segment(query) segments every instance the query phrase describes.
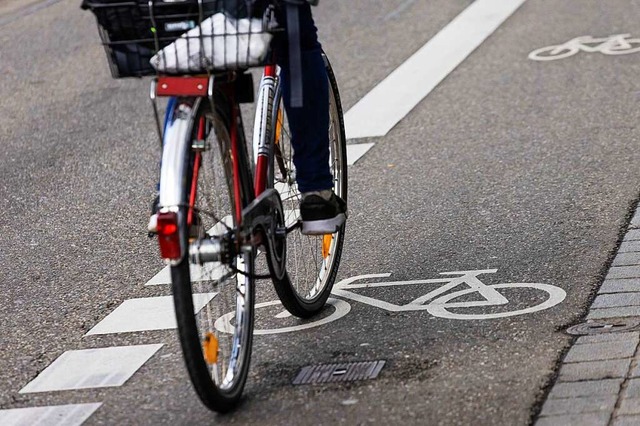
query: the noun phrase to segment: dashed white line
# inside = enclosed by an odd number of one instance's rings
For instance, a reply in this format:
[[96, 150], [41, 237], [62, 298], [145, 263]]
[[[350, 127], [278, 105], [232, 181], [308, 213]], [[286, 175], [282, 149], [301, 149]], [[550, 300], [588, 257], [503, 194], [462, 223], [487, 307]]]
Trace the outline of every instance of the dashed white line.
[[362, 143], [360, 144], [355, 144], [347, 145], [347, 162], [348, 166], [353, 165], [371, 149], [374, 145], [374, 143]]
[[[227, 268], [216, 262], [212, 262], [202, 266], [194, 264], [190, 265], [190, 274], [192, 278], [192, 281], [199, 281], [216, 280], [222, 277], [227, 272]], [[170, 267], [167, 266], [160, 271], [145, 284], [147, 286], [171, 284], [171, 274]]]
[[0, 410], [0, 424], [4, 426], [79, 426], [97, 410], [103, 403], [88, 403], [86, 404], [74, 404], [54, 406], [31, 407]]
[[[173, 329], [177, 328], [174, 306], [172, 296], [164, 296], [160, 297], [155, 297], [132, 299], [126, 300], [110, 314], [89, 331], [86, 336], [93, 335]], [[193, 300], [195, 313], [199, 312], [203, 307], [215, 297], [217, 293], [206, 293], [202, 294], [193, 294]]]
[[164, 345], [162, 344], [126, 346], [68, 351], [60, 356], [34, 379], [19, 391], [20, 394], [42, 392], [121, 386], [147, 361]]

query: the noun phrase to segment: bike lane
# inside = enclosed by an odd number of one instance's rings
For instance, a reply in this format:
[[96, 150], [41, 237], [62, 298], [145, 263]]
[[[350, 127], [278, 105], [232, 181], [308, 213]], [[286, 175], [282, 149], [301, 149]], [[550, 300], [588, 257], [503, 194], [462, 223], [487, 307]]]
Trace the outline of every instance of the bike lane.
[[[529, 282], [553, 285], [565, 290], [568, 298], [559, 305], [527, 316], [467, 321], [438, 318], [427, 312], [393, 312], [350, 300], [351, 311], [340, 320], [299, 333], [257, 337], [246, 401], [232, 416], [214, 418], [216, 423], [245, 424], [260, 420], [268, 424], [390, 423], [435, 424], [526, 424], [542, 398], [559, 359], [572, 339], [561, 331], [581, 318], [591, 293], [598, 285], [636, 195], [637, 134], [628, 111], [634, 111], [637, 89], [631, 79], [638, 71], [638, 56], [613, 58], [576, 55], [572, 62], [541, 64], [528, 61], [528, 52], [584, 34], [611, 34], [633, 25], [635, 3], [573, 2], [529, 1], [492, 36], [351, 170], [351, 217], [340, 279], [367, 274], [391, 273], [385, 280], [404, 281], [437, 279], [440, 272], [494, 268], [498, 272], [482, 277], [485, 284]], [[111, 391], [21, 396], [20, 403], [105, 402], [92, 420], [97, 423], [207, 423], [213, 416], [199, 405], [181, 368], [181, 357], [172, 333], [165, 332], [166, 346], [126, 387]], [[366, 49], [353, 61], [353, 47], [342, 49], [340, 43], [349, 33], [336, 31], [326, 43], [336, 65], [347, 106], [390, 71], [422, 43], [410, 38], [401, 53], [391, 47], [384, 58]], [[290, 386], [300, 367], [311, 364], [385, 359], [386, 365], [376, 380], [343, 385]], [[439, 286], [426, 282], [418, 287], [399, 286], [359, 290], [374, 298], [398, 304], [410, 302]], [[157, 344], [161, 331], [132, 335], [100, 336], [82, 340], [78, 345]], [[509, 309], [543, 301], [536, 292], [506, 292]], [[416, 12], [428, 13], [423, 6], [407, 1], [412, 33], [418, 32]], [[331, 12], [324, 12], [327, 25], [351, 27], [345, 17], [330, 22]], [[261, 302], [274, 299], [266, 283], [261, 288]], [[153, 290], [136, 288], [130, 295], [151, 294]], [[113, 309], [104, 307], [92, 325]], [[275, 321], [272, 315], [259, 315], [258, 321]], [[355, 45], [367, 44], [362, 39], [350, 40]], [[119, 267], [126, 268], [128, 260], [118, 260]], [[150, 277], [156, 272], [150, 267], [144, 271]]]
[[[349, 421], [409, 422], [431, 424], [525, 424], [536, 415], [560, 360], [574, 338], [563, 331], [584, 317], [586, 308], [602, 280], [638, 196], [637, 145], [637, 108], [639, 55], [617, 56], [583, 53], [559, 62], [540, 63], [529, 60], [529, 52], [583, 35], [604, 36], [633, 31], [639, 4], [632, 2], [572, 2], [528, 1], [358, 164], [351, 176], [352, 223], [358, 224], [348, 237], [341, 277], [391, 272], [383, 281], [406, 281], [437, 278], [439, 271], [498, 268], [496, 275], [486, 277], [486, 284], [527, 282], [550, 284], [566, 290], [567, 298], [554, 308], [524, 316], [486, 321], [459, 321], [436, 318], [423, 312], [393, 312], [349, 300], [352, 309], [344, 318], [326, 326], [331, 339], [318, 332], [320, 354], [310, 361], [325, 362], [330, 348], [336, 348], [336, 360], [386, 359], [388, 363], [377, 381], [348, 389], [331, 387], [292, 391], [299, 399], [287, 406], [311, 413], [302, 401], [316, 396], [332, 421], [347, 415]], [[379, 300], [409, 300], [420, 295], [399, 287], [368, 289], [368, 295]], [[538, 299], [535, 293], [514, 292], [507, 295], [519, 307]]]
[[[174, 332], [155, 329], [140, 333], [122, 333], [115, 335], [89, 335], [89, 331], [117, 308], [140, 297], [166, 297], [169, 293], [167, 286], [143, 286], [160, 268], [155, 245], [144, 238], [144, 220], [148, 210], [149, 190], [155, 185], [157, 153], [148, 103], [146, 81], [110, 81], [93, 23], [85, 13], [83, 22], [75, 2], [66, 1], [17, 22], [8, 23], [0, 35], [5, 46], [2, 65], [7, 84], [2, 86], [2, 135], [7, 141], [7, 154], [3, 161], [3, 199], [9, 200], [3, 235], [8, 243], [1, 260], [9, 272], [4, 283], [2, 309], [8, 322], [2, 334], [4, 351], [13, 355], [2, 359], [2, 408], [23, 408], [70, 404], [87, 404], [86, 410], [98, 410], [88, 422], [107, 423], [204, 423], [213, 416], [199, 404], [186, 378]], [[382, 22], [397, 46], [386, 57], [395, 59], [376, 73], [389, 72], [466, 6], [466, 2], [450, 5], [443, 1], [425, 20], [426, 12], [409, 19], [424, 26], [413, 28], [410, 41], [402, 24], [407, 20], [405, 1], [386, 2], [368, 18], [342, 24], [346, 28], [367, 30], [371, 21]], [[110, 378], [97, 387], [95, 381], [85, 382], [82, 389], [53, 388], [51, 381], [45, 386], [25, 386], [60, 360], [76, 359], [75, 363], [66, 364], [65, 380], [87, 367], [120, 358], [119, 371], [110, 371]], [[134, 362], [124, 353], [112, 357], [87, 359], [85, 349], [106, 349], [127, 346], [145, 347], [146, 355]], [[290, 358], [291, 372], [304, 363], [307, 349], [300, 360], [290, 350], [292, 340], [282, 341], [282, 357]], [[273, 382], [285, 374], [259, 371]], [[269, 340], [255, 351], [272, 355]], [[25, 232], [20, 224], [29, 221], [32, 232]], [[114, 385], [129, 377], [126, 386]], [[364, 43], [352, 37], [355, 47]], [[271, 291], [263, 300], [275, 298]], [[133, 378], [128, 374], [140, 366]], [[152, 359], [142, 366], [145, 357]], [[247, 390], [255, 396], [255, 388]]]
[[[585, 53], [560, 62], [538, 63], [527, 58], [531, 51], [582, 35], [605, 36], [632, 29], [639, 5], [632, 2], [558, 2], [529, 0], [457, 69], [364, 157], [351, 171], [351, 220], [340, 277], [346, 278], [368, 274], [391, 274], [384, 277], [370, 278], [369, 282], [434, 280], [444, 271], [496, 268], [496, 274], [483, 276], [483, 283], [539, 283], [561, 288], [568, 296], [558, 305], [526, 315], [487, 320], [444, 319], [423, 311], [394, 312], [335, 293], [350, 304], [350, 311], [334, 322], [277, 340], [260, 340], [253, 371], [261, 369], [250, 388], [246, 407], [224, 422], [242, 424], [260, 411], [276, 424], [301, 423], [526, 424], [534, 419], [556, 374], [558, 364], [574, 339], [563, 331], [585, 317], [586, 307], [602, 280], [637, 197], [637, 131], [629, 116], [636, 118], [638, 55], [612, 56]], [[386, 365], [376, 380], [354, 384], [288, 387], [301, 365], [385, 359]], [[442, 285], [425, 283], [414, 286], [402, 285], [354, 289], [364, 297], [402, 306]], [[506, 289], [504, 295], [509, 301], [502, 312], [544, 302], [539, 293], [525, 289]], [[456, 312], [488, 313], [486, 308], [459, 308]], [[262, 315], [262, 322], [273, 318], [275, 313]], [[468, 294], [467, 303], [481, 301]], [[296, 347], [293, 359], [286, 347]]]

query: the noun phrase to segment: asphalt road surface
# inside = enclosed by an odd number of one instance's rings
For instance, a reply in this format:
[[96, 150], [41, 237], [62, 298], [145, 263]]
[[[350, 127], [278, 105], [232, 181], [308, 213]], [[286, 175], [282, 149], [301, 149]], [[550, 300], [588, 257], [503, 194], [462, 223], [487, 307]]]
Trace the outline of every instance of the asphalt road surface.
[[[7, 9], [0, 17], [0, 197], [4, 211], [0, 215], [0, 409], [97, 403], [84, 424], [253, 424], [286, 425], [339, 424], [525, 425], [533, 421], [554, 378], [557, 366], [572, 340], [563, 330], [581, 321], [608, 266], [639, 196], [640, 53], [616, 54], [583, 51], [562, 60], [534, 61], [527, 56], [537, 48], [560, 44], [580, 36], [640, 35], [638, 0], [527, 0], [386, 135], [352, 142], [376, 143], [350, 170], [350, 216], [339, 280], [367, 274], [392, 274], [372, 281], [407, 281], [439, 278], [441, 272], [497, 269], [479, 276], [484, 283], [543, 283], [567, 292], [563, 301], [545, 310], [494, 319], [454, 319], [419, 311], [396, 312], [335, 295], [352, 309], [341, 319], [301, 331], [257, 336], [243, 404], [232, 415], [218, 416], [203, 408], [190, 386], [174, 329], [84, 336], [126, 300], [170, 296], [169, 285], [146, 285], [163, 267], [154, 241], [147, 238], [145, 228], [157, 176], [159, 152], [148, 96], [148, 80], [111, 80], [92, 16], [78, 8], [79, 1], [62, 0], [45, 8]], [[332, 58], [346, 112], [473, 3], [469, 0], [323, 0], [315, 13], [325, 49]], [[117, 386], [42, 392], [19, 392], [66, 351], [157, 344], [139, 363], [122, 356], [124, 383]], [[300, 368], [315, 364], [386, 360], [377, 379], [343, 384], [291, 385]], [[510, 303], [498, 308], [453, 308], [451, 313], [479, 315], [518, 310], [543, 303], [546, 292], [521, 286], [502, 289]], [[400, 305], [438, 288], [430, 283], [363, 290], [362, 295]], [[261, 302], [275, 299], [270, 282], [262, 281], [259, 294]], [[273, 316], [260, 314], [257, 328], [281, 327]], [[82, 363], [64, 367], [69, 375], [82, 370]]]

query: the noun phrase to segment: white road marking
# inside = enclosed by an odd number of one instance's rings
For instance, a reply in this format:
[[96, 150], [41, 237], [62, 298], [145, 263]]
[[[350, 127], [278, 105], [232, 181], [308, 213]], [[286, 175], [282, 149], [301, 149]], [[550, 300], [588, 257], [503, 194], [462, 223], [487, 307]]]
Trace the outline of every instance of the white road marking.
[[31, 407], [0, 410], [0, 425], [7, 426], [79, 426], [95, 412], [103, 403], [88, 403], [86, 404], [74, 404], [54, 406]]
[[394, 11], [385, 16], [384, 20], [382, 21], [387, 21], [393, 19], [397, 16], [403, 12], [417, 1], [418, 0], [405, 0], [403, 3], [396, 7]]
[[[525, 314], [547, 309], [560, 303], [566, 298], [566, 293], [561, 288], [551, 285], [535, 283], [513, 283], [489, 285], [484, 284], [477, 276], [481, 274], [498, 272], [495, 268], [486, 270], [468, 271], [444, 272], [439, 275], [450, 275], [461, 274], [463, 276], [421, 280], [363, 283], [353, 284], [355, 282], [367, 279], [387, 277], [391, 274], [374, 274], [352, 277], [336, 283], [333, 289], [332, 294], [392, 312], [427, 311], [434, 316], [451, 319], [468, 320], [492, 319]], [[510, 302], [501, 294], [494, 289], [499, 288], [533, 288], [547, 293], [549, 297], [545, 302], [521, 310], [492, 313], [479, 313], [467, 314], [463, 312], [449, 312], [448, 309], [487, 307], [506, 305]], [[439, 288], [428, 292], [408, 303], [400, 305], [349, 291], [360, 288], [370, 288], [412, 286], [426, 284], [440, 284]], [[477, 292], [483, 300], [467, 300], [463, 302], [451, 302], [457, 298]], [[452, 289], [456, 288], [461, 285], [467, 288], [448, 293]]]
[[[211, 263], [208, 263], [202, 266], [193, 264], [190, 265], [190, 273], [193, 281], [197, 281], [216, 280], [222, 277], [227, 272], [226, 268], [216, 261]], [[171, 284], [171, 273], [170, 268], [168, 265], [159, 272], [145, 284], [146, 286]]]
[[292, 317], [292, 314], [285, 309], [286, 310], [284, 310], [275, 316], [275, 318], [280, 319], [284, 319]]
[[630, 38], [631, 34], [617, 34], [606, 37], [596, 38], [589, 36], [583, 36], [577, 37], [562, 44], [549, 46], [534, 50], [528, 55], [529, 59], [539, 61], [547, 61], [566, 58], [574, 55], [581, 51], [589, 53], [601, 53], [607, 55], [620, 55], [640, 52], [640, 38]]
[[[336, 309], [329, 315], [319, 320], [312, 319], [306, 321], [302, 324], [278, 328], [268, 329], [260, 329], [259, 325], [260, 316], [256, 315], [256, 326], [254, 329], [254, 335], [260, 335], [277, 334], [303, 330], [319, 326], [339, 319], [349, 313], [351, 309], [350, 304], [339, 299], [329, 298], [326, 303]], [[235, 312], [231, 312], [219, 318], [215, 323], [215, 328], [222, 332], [233, 334], [234, 329], [230, 322], [235, 318]], [[279, 305], [282, 307], [280, 300], [273, 301], [255, 304], [255, 309]], [[280, 319], [291, 317], [289, 315], [284, 315], [281, 313], [274, 317]]]
[[[173, 300], [173, 296], [164, 296], [162, 297], [156, 297], [132, 299], [126, 300], [110, 314], [90, 330], [85, 336], [92, 335], [159, 330], [174, 329], [177, 327]], [[193, 294], [194, 314], [198, 312], [218, 294], [216, 293]]]
[[498, 288], [524, 288], [529, 289], [534, 288], [547, 293], [549, 297], [542, 303], [526, 308], [513, 311], [501, 312], [482, 314], [467, 314], [459, 311], [455, 312], [451, 312], [447, 309], [455, 308], [472, 307], [477, 304], [471, 302], [447, 303], [451, 300], [478, 291], [474, 288], [455, 292], [443, 296], [426, 305], [428, 312], [432, 315], [441, 318], [463, 320], [482, 320], [502, 318], [532, 313], [548, 309], [562, 302], [566, 297], [566, 292], [562, 289], [558, 287], [546, 284], [534, 283], [505, 283], [492, 285], [489, 287]]
[[372, 143], [363, 143], [361, 144], [353, 144], [347, 145], [347, 163], [349, 166], [353, 165], [372, 148], [376, 144]]
[[60, 356], [34, 379], [19, 391], [20, 394], [42, 392], [121, 386], [148, 360], [164, 345], [162, 344], [127, 346], [68, 351]]
[[527, 0], [476, 0], [404, 63], [393, 72], [345, 114], [345, 120], [347, 139], [384, 136], [399, 122], [449, 74], [461, 63], [509, 17]]

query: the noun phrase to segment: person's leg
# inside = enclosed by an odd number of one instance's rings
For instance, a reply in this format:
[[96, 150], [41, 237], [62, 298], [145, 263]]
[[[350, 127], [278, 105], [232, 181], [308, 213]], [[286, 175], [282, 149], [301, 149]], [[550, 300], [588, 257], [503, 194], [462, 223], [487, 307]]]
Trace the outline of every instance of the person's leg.
[[[288, 47], [286, 37], [282, 37], [276, 47], [277, 60], [281, 70], [283, 97], [290, 127], [297, 181], [300, 192], [304, 193], [314, 191], [331, 190], [333, 184], [329, 164], [329, 94], [328, 79], [322, 55], [322, 47], [318, 40], [317, 33], [309, 5], [299, 6], [301, 41], [303, 104], [301, 108], [291, 108], [291, 79], [288, 54]], [[280, 13], [278, 17], [280, 22], [286, 22], [285, 13]]]
[[[289, 54], [286, 36], [280, 36], [275, 45], [278, 64], [280, 65], [285, 108], [289, 120], [298, 188], [303, 197], [300, 206], [303, 234], [323, 235], [337, 232], [345, 221], [347, 216], [346, 203], [333, 193], [333, 180], [330, 168], [329, 133], [329, 83], [320, 45], [309, 4], [299, 7], [302, 80], [303, 104], [299, 109], [291, 106], [291, 89], [293, 77], [289, 65]], [[281, 12], [278, 18], [281, 23], [286, 22], [285, 14]]]

